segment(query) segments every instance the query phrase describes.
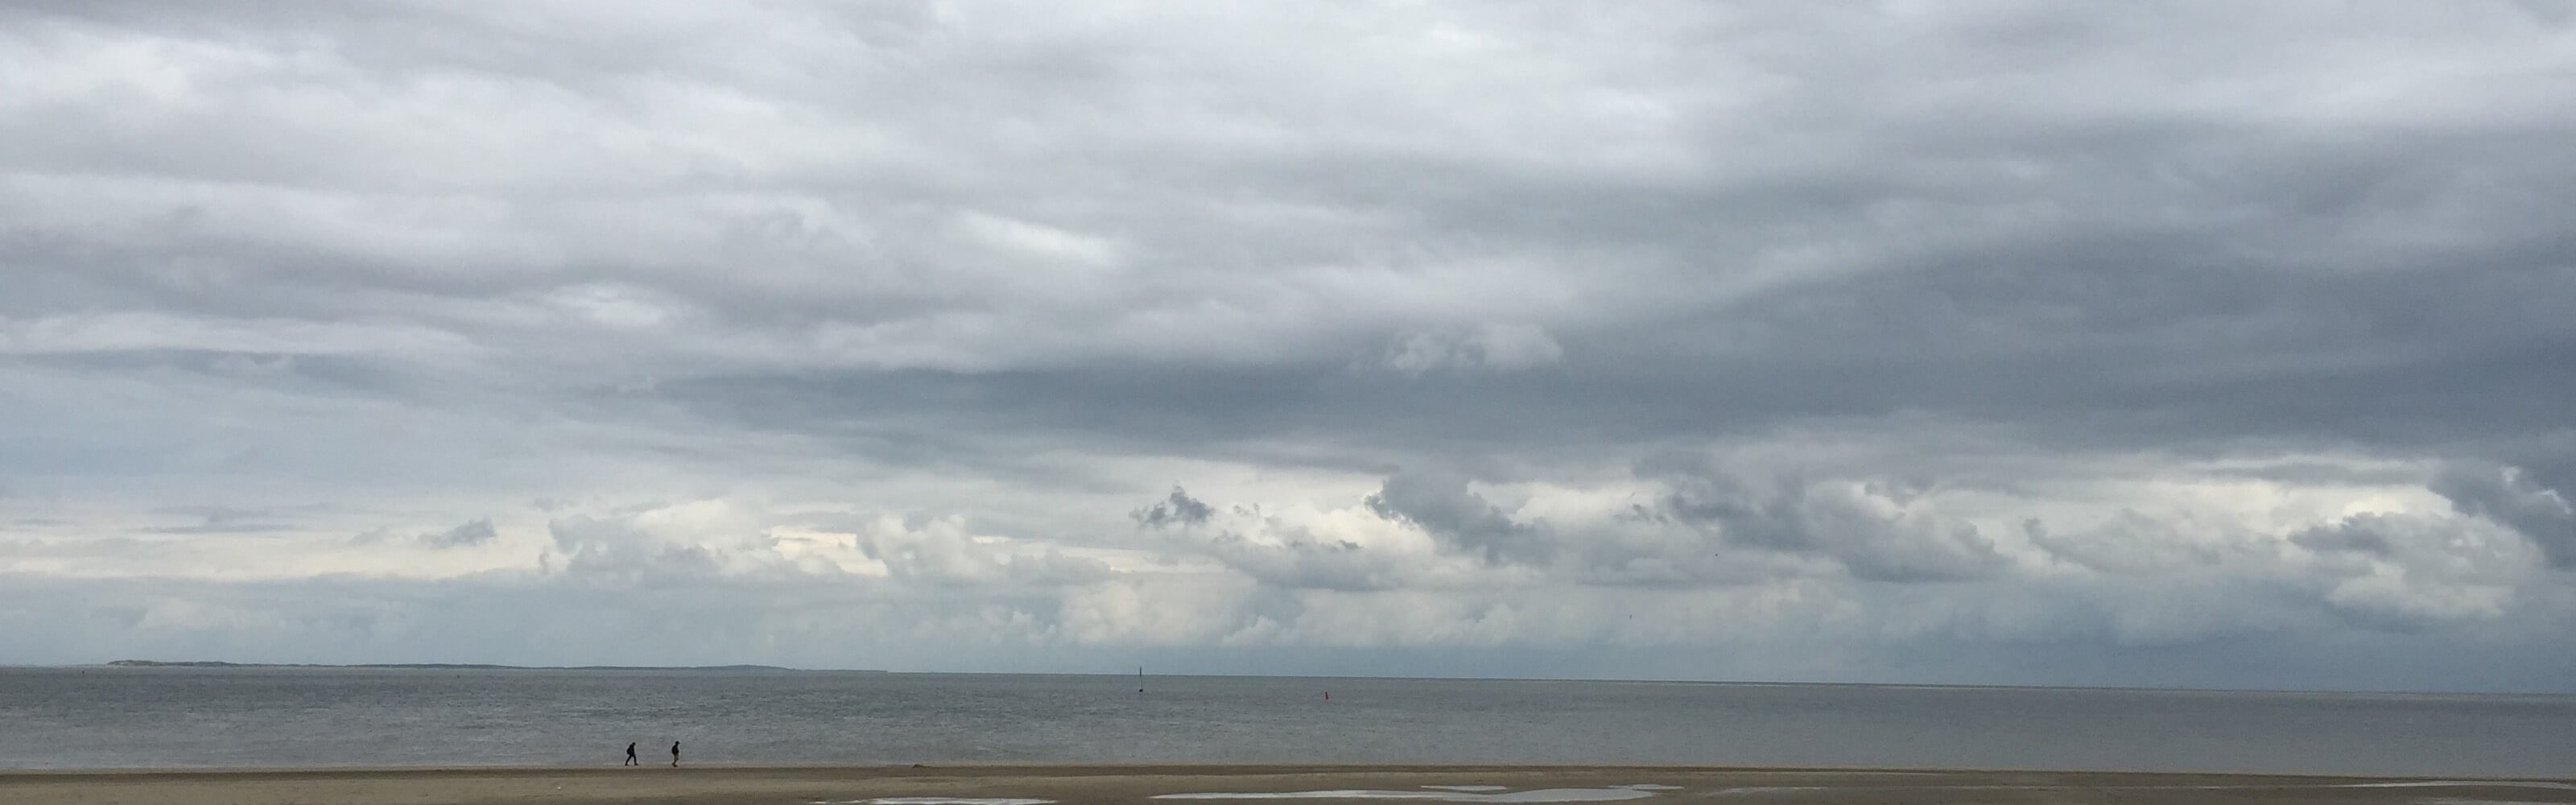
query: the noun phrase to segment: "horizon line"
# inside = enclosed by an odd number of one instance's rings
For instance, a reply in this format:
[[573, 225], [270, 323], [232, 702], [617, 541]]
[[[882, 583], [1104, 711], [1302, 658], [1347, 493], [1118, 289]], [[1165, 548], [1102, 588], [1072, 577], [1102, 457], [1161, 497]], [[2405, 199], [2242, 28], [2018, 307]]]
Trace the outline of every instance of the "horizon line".
[[[1513, 677], [1273, 674], [1229, 672], [1151, 674], [1171, 678], [1194, 677], [1411, 681], [1600, 683], [1799, 687], [1843, 687], [1999, 690], [2126, 691], [2188, 693], [2363, 694], [2435, 696], [2576, 696], [2576, 690], [2455, 690], [2375, 688], [2302, 688], [1976, 683], [1618, 678], [1614, 677]], [[0, 664], [0, 668], [74, 669], [139, 668], [220, 669], [286, 669], [568, 671], [755, 671], [783, 673], [1014, 676], [1090, 676], [1130, 678], [1125, 672], [904, 670], [857, 668], [810, 668], [748, 663], [705, 665], [522, 665], [491, 663], [266, 663], [211, 660], [173, 661], [123, 659], [87, 664]]]

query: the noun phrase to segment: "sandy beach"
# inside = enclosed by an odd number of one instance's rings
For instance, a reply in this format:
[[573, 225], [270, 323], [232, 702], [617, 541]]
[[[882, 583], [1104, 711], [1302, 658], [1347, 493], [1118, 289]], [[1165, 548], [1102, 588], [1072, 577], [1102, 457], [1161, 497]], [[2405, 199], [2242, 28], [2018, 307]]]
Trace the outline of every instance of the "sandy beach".
[[2393, 805], [2503, 805], [2507, 803], [2576, 803], [2576, 784], [2561, 780], [2465, 780], [2120, 773], [1801, 770], [1649, 767], [1052, 766], [866, 767], [647, 766], [594, 768], [344, 769], [183, 771], [0, 772], [0, 801], [20, 805], [328, 805], [636, 802], [741, 805], [1039, 805], [1035, 800], [1072, 805], [1270, 801], [1282, 794], [1334, 802], [1509, 803], [1551, 802], [1724, 803], [1731, 805], [1945, 805], [1975, 803], [2154, 805], [2161, 803], [2389, 803]]

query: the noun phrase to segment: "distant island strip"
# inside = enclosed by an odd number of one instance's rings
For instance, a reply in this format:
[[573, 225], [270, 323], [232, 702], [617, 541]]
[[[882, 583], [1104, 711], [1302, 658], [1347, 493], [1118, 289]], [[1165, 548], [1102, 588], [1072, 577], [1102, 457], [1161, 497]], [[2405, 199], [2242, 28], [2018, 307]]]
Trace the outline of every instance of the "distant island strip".
[[104, 664], [115, 667], [253, 668], [336, 668], [369, 669], [478, 670], [675, 671], [783, 673], [888, 673], [877, 669], [800, 669], [775, 666], [746, 664], [711, 666], [523, 666], [492, 664], [446, 663], [378, 663], [356, 664], [266, 663], [240, 663], [220, 661], [167, 661], [119, 659]]

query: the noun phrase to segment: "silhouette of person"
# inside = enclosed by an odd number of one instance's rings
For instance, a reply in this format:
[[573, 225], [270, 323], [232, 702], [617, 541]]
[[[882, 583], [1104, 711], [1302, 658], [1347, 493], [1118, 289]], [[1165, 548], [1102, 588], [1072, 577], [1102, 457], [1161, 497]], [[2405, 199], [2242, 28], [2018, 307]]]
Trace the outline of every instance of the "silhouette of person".
[[672, 761], [671, 765], [674, 767], [680, 766], [680, 743], [675, 741], [671, 748]]
[[640, 765], [637, 753], [637, 743], [631, 741], [625, 751], [625, 759], [623, 765]]

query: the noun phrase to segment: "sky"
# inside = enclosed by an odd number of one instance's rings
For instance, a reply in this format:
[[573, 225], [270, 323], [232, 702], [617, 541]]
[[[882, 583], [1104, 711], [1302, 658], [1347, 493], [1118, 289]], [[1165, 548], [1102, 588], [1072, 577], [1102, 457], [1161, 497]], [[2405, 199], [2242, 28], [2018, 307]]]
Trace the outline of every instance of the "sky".
[[773, 665], [930, 671], [1242, 673], [2444, 690], [2576, 690], [2576, 15], [2572, 2], [2028, 2], [620, 3], [11, 2], [0, 14], [0, 665], [159, 660]]

